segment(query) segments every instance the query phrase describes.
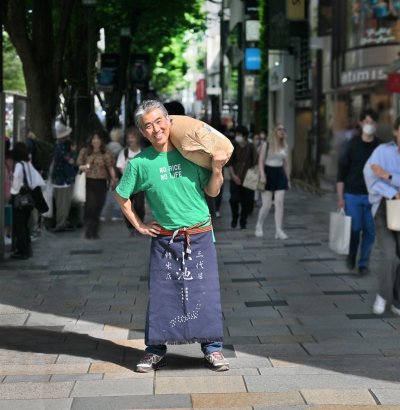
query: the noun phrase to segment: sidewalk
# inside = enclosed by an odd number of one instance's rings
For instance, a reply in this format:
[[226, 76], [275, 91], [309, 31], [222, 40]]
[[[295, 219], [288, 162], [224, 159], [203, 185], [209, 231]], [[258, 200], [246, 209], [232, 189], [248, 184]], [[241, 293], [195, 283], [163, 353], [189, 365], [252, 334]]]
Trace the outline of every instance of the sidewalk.
[[[224, 352], [231, 362], [231, 370], [220, 374], [204, 367], [199, 345], [170, 346], [167, 367], [152, 374], [138, 374], [133, 371], [143, 352], [144, 319], [147, 301], [147, 269], [150, 238], [137, 236], [130, 238], [122, 221], [104, 223], [100, 241], [84, 240], [82, 231], [54, 234], [46, 231], [33, 245], [34, 258], [27, 261], [8, 260], [0, 264], [0, 409], [20, 410], [57, 409], [199, 409], [340, 409], [400, 409], [400, 318], [388, 313], [378, 318], [370, 312], [378, 283], [374, 274], [364, 277], [348, 271], [343, 257], [333, 254], [327, 247], [329, 211], [334, 210], [336, 202], [332, 191], [320, 197], [295, 188], [287, 194], [285, 226], [289, 239], [285, 241], [274, 240], [273, 214], [268, 216], [263, 240], [253, 235], [257, 209], [249, 222], [249, 230], [230, 229], [229, 190], [225, 188], [222, 217], [214, 222], [218, 253], [226, 339]], [[372, 271], [379, 268], [379, 252], [373, 250]]]

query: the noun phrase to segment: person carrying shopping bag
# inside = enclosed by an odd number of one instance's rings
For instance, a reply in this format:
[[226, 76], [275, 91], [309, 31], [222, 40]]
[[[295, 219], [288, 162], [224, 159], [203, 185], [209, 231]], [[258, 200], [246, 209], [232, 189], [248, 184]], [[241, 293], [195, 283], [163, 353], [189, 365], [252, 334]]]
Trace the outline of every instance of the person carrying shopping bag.
[[388, 228], [386, 201], [400, 200], [400, 117], [398, 117], [394, 124], [395, 140], [388, 143], [379, 145], [373, 152], [365, 164], [363, 171], [364, 176], [369, 195], [369, 199], [374, 217], [377, 240], [382, 261], [379, 266], [377, 273], [379, 281], [378, 290], [372, 309], [374, 313], [378, 315], [383, 314], [386, 309], [387, 304], [391, 303], [391, 311], [398, 316], [400, 316], [400, 232]]
[[[11, 256], [12, 259], [27, 259], [32, 256], [31, 237], [29, 226], [29, 221], [31, 213], [35, 206], [33, 198], [29, 192], [37, 187], [45, 186], [45, 182], [39, 173], [33, 166], [29, 159], [29, 154], [25, 143], [21, 142], [16, 142], [13, 149], [14, 168], [11, 187], [10, 191], [12, 196], [11, 199], [13, 210], [12, 232], [15, 251]], [[30, 197], [30, 203], [26, 203], [25, 199]], [[24, 201], [21, 200], [21, 195], [24, 195]]]

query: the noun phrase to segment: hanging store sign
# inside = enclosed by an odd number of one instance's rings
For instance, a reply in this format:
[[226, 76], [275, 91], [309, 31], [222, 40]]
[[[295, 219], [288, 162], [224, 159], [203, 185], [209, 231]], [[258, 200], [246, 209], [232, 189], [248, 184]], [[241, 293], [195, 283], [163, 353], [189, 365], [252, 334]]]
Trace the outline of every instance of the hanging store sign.
[[196, 86], [196, 100], [200, 101], [204, 101], [206, 97], [206, 81], [205, 79], [201, 79], [197, 81]]
[[395, 93], [400, 93], [400, 73], [389, 73], [387, 79], [387, 88], [388, 92]]
[[378, 29], [373, 28], [365, 30], [365, 36], [361, 38], [360, 42], [362, 46], [374, 44], [383, 44], [397, 41], [396, 40], [396, 37], [392, 34], [392, 30], [393, 29], [389, 28], [382, 27]]
[[353, 85], [361, 83], [378, 81], [382, 81], [386, 79], [387, 75], [385, 74], [384, 67], [369, 67], [367, 68], [354, 70], [350, 70], [342, 72], [341, 77], [341, 86]]

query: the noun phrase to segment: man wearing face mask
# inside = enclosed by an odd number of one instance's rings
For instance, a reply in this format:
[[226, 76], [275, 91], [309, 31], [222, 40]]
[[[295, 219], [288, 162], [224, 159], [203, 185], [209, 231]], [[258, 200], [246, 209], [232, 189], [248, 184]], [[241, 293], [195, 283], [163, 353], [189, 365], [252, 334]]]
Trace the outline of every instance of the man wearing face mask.
[[235, 131], [234, 151], [228, 165], [231, 178], [230, 185], [230, 203], [232, 215], [231, 227], [236, 229], [239, 220], [241, 229], [246, 229], [248, 216], [252, 211], [254, 203], [254, 191], [244, 187], [242, 184], [248, 169], [255, 166], [258, 160], [258, 154], [253, 144], [247, 141], [248, 131], [246, 127], [242, 126], [238, 126]]
[[[362, 112], [359, 118], [359, 122], [361, 129], [361, 134], [356, 135], [346, 142], [339, 158], [337, 180], [336, 188], [338, 200], [338, 208], [344, 208], [346, 215], [351, 216], [351, 235], [349, 255], [347, 257], [347, 268], [352, 269], [356, 266], [357, 258], [357, 252], [360, 245], [358, 261], [358, 270], [360, 274], [368, 274], [369, 259], [375, 238], [375, 230], [371, 207], [368, 198], [368, 193], [363, 174], [363, 167], [374, 150], [381, 142], [375, 135], [376, 127], [377, 115], [372, 109], [367, 109]], [[362, 232], [361, 245], [360, 238]]]

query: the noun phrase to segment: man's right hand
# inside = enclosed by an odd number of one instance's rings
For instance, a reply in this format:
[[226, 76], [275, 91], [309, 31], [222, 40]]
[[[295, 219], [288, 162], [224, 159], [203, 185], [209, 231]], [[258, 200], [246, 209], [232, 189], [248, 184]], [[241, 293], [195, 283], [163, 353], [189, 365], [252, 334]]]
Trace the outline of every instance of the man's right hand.
[[338, 209], [342, 209], [345, 208], [345, 203], [344, 199], [339, 199], [338, 202]]
[[161, 225], [157, 222], [153, 221], [153, 222], [147, 224], [143, 223], [137, 228], [138, 232], [143, 235], [155, 237], [157, 237], [161, 230]]

